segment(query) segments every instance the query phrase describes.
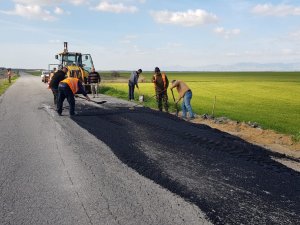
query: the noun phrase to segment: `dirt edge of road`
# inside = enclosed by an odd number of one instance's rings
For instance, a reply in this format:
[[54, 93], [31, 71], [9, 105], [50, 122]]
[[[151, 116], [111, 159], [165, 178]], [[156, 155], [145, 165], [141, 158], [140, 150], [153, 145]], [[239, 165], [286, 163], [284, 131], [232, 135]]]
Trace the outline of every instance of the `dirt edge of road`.
[[225, 132], [238, 137], [248, 142], [262, 147], [271, 151], [280, 153], [295, 159], [295, 161], [287, 160], [281, 160], [273, 159], [295, 170], [300, 172], [300, 142], [294, 142], [291, 135], [281, 134], [276, 132], [272, 130], [265, 130], [261, 128], [252, 126], [244, 122], [240, 122], [229, 120], [218, 122], [218, 120], [209, 118], [203, 118], [198, 116], [196, 119], [190, 121], [190, 122], [199, 124], [203, 124], [215, 129]]

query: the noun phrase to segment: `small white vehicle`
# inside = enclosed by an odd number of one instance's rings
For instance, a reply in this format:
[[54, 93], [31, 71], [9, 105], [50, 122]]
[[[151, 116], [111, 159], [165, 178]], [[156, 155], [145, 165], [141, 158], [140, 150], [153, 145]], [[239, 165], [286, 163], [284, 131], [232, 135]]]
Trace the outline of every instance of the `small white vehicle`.
[[49, 79], [50, 75], [50, 71], [46, 70], [42, 71], [41, 77], [42, 81], [42, 82], [47, 83]]

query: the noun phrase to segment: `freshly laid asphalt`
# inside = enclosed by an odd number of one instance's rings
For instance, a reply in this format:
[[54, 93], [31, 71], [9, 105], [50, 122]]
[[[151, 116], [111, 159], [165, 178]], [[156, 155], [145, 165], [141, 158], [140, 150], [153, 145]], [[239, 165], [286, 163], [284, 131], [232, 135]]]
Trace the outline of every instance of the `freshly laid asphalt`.
[[101, 95], [97, 100], [107, 100], [107, 104], [99, 105], [77, 99], [76, 110], [78, 114], [72, 118], [67, 115], [68, 104], [61, 117], [54, 112], [51, 93], [38, 78], [24, 74], [0, 99], [0, 224], [210, 224], [300, 224], [300, 173], [293, 170], [275, 161], [276, 158], [287, 158], [283, 155], [270, 152], [265, 149], [248, 143], [238, 138], [203, 125], [189, 123], [172, 115], [137, 106], [132, 103]]

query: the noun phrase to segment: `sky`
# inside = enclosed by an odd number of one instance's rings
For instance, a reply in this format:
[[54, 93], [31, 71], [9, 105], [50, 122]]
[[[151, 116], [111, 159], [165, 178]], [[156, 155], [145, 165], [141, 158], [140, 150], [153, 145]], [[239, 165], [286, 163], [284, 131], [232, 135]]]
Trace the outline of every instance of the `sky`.
[[63, 42], [68, 42], [69, 50], [92, 54], [96, 70], [135, 70], [139, 68], [146, 70], [152, 70], [157, 66], [164, 70], [192, 70], [211, 65], [232, 65], [244, 63], [261, 64], [271, 64], [282, 63], [287, 64], [300, 63], [300, 0], [166, 0], [0, 0], [0, 48], [2, 53], [0, 57], [0, 66], [16, 68], [47, 68], [49, 63], [57, 63], [54, 56], [63, 50]]

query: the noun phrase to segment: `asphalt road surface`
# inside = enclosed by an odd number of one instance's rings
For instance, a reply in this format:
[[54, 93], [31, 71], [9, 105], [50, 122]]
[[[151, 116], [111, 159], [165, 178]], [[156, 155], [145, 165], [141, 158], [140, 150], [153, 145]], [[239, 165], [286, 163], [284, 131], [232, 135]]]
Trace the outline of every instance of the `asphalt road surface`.
[[193, 124], [179, 119], [174, 116], [141, 107], [132, 107], [132, 103], [102, 96], [100, 100], [108, 100], [104, 105], [97, 105], [78, 98], [76, 104], [77, 116], [69, 117], [67, 103], [62, 117], [58, 116], [53, 108], [52, 95], [38, 77], [22, 74], [21, 78], [0, 97], [0, 224], [166, 224], [300, 224], [300, 173], [288, 168], [273, 159], [286, 157], [280, 154], [274, 153], [248, 143], [238, 138], [203, 125]]

